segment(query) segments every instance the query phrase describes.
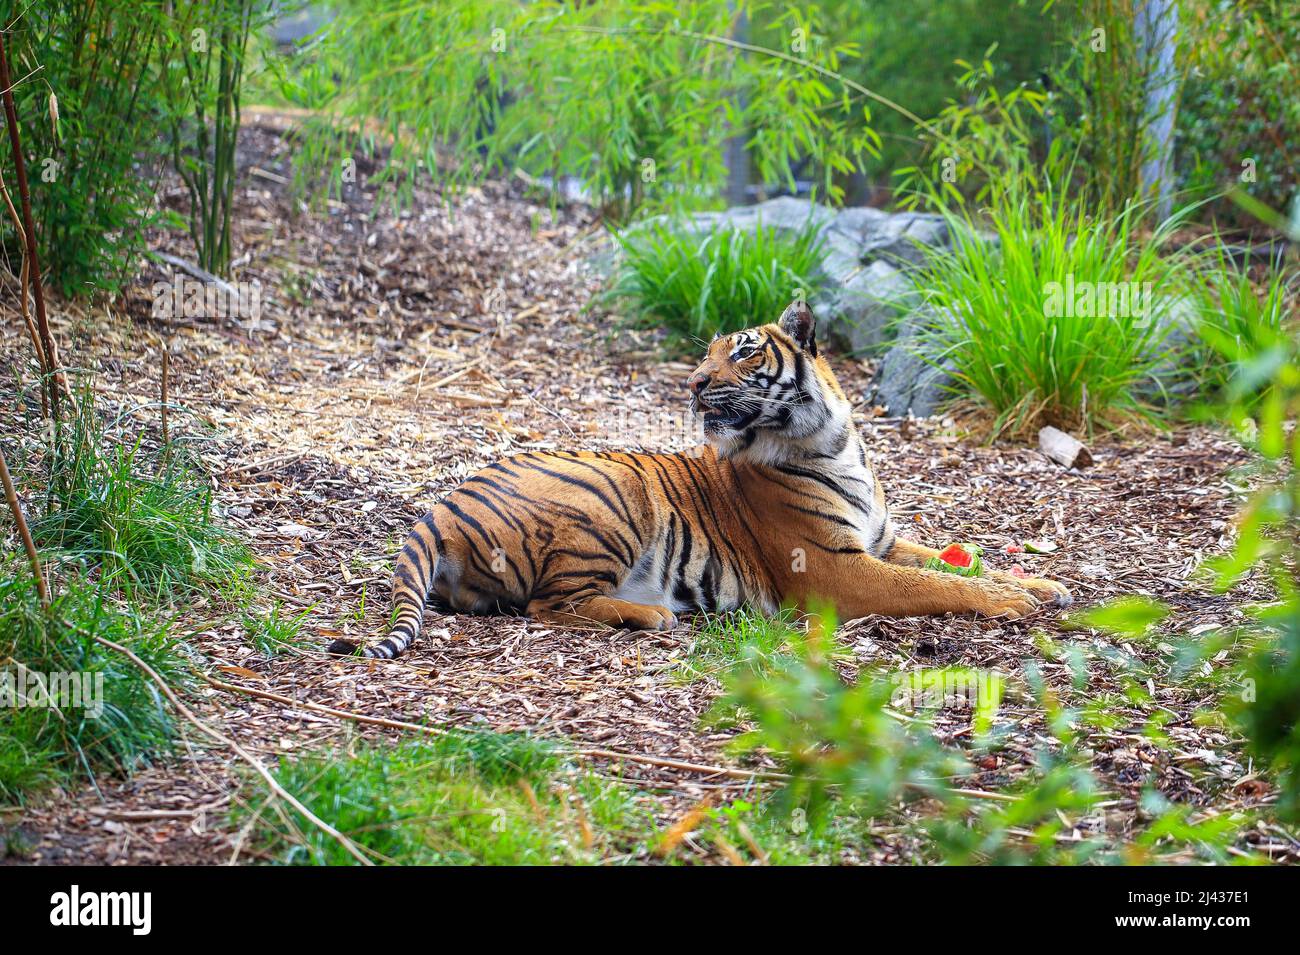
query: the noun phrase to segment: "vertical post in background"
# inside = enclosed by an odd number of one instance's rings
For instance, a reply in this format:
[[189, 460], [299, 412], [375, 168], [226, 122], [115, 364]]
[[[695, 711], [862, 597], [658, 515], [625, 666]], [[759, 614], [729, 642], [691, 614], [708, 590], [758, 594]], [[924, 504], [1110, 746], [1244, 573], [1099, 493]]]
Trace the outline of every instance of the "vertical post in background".
[[1144, 81], [1144, 117], [1142, 125], [1142, 144], [1141, 189], [1144, 198], [1154, 200], [1156, 214], [1162, 220], [1171, 215], [1174, 189], [1174, 124], [1177, 110], [1178, 80], [1175, 59], [1179, 23], [1176, 0], [1138, 0], [1134, 12], [1140, 64]]
[[[748, 152], [746, 148], [747, 130], [742, 127], [733, 131], [724, 144], [724, 159], [728, 172], [726, 192], [727, 206], [743, 205], [748, 203], [748, 189], [750, 178], [750, 164]], [[749, 24], [747, 14], [742, 8], [734, 19], [732, 38], [740, 42], [748, 42]], [[742, 114], [746, 111], [748, 94], [742, 86], [736, 90], [733, 97], [735, 111]], [[737, 51], [736, 56], [745, 56], [742, 52]]]

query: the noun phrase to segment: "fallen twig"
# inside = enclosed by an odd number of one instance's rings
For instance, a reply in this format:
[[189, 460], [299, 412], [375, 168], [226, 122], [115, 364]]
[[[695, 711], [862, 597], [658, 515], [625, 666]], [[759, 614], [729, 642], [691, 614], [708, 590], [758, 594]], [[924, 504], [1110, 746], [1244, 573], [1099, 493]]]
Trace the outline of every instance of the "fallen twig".
[[[568, 752], [573, 756], [599, 759], [620, 760], [688, 772], [750, 780], [755, 779], [786, 781], [793, 777], [786, 773], [702, 764], [667, 758], [603, 748], [581, 747]], [[215, 688], [228, 692], [238, 693], [357, 722], [437, 736], [446, 735], [447, 729], [355, 713], [307, 701], [298, 700], [268, 691], [227, 683], [204, 674], [203, 679]], [[954, 788], [947, 791], [967, 798], [1000, 801], [1015, 801], [1016, 796], [973, 789]]]
[[373, 864], [348, 837], [320, 818], [278, 782], [262, 762], [246, 750], [235, 740], [213, 729], [203, 722], [184, 704], [161, 676], [147, 663], [127, 647], [90, 632], [78, 628], [79, 632], [91, 637], [98, 643], [125, 656], [152, 680], [176, 711], [201, 732], [230, 749], [254, 769], [278, 797], [302, 814], [309, 822], [333, 838], [361, 863], [368, 866]]
[[91, 815], [119, 822], [142, 822], [190, 819], [221, 808], [228, 803], [228, 798], [211, 804], [190, 809], [166, 810], [162, 809], [150, 810], [123, 810], [100, 807], [92, 807], [87, 810]]
[[168, 408], [169, 396], [169, 349], [164, 341], [162, 352], [161, 379], [161, 428], [164, 457], [168, 454], [170, 445], [169, 436]]
[[[357, 722], [437, 736], [446, 735], [446, 729], [350, 712], [307, 701], [298, 700], [268, 691], [227, 683], [204, 674], [203, 679], [215, 688], [277, 702], [286, 705]], [[785, 780], [791, 778], [787, 774], [701, 764], [601, 748], [580, 748], [569, 752], [575, 756], [582, 757], [621, 760], [711, 775], [720, 775], [748, 779], [766, 779]]]

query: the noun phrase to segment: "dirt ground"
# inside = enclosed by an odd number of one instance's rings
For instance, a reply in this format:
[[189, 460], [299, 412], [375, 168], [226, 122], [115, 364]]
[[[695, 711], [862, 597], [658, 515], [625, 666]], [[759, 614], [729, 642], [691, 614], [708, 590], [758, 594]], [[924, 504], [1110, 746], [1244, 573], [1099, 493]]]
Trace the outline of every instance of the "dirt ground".
[[[419, 643], [399, 662], [335, 660], [310, 650], [336, 637], [373, 638], [384, 630], [391, 560], [410, 523], [469, 472], [507, 454], [530, 449], [684, 448], [697, 442], [684, 406], [687, 363], [663, 361], [649, 337], [614, 331], [601, 308], [588, 308], [599, 281], [583, 263], [600, 239], [587, 209], [551, 210], [518, 187], [491, 184], [450, 200], [427, 189], [400, 215], [376, 207], [366, 168], [340, 201], [314, 212], [291, 197], [286, 144], [274, 130], [253, 125], [244, 140], [236, 218], [237, 280], [262, 283], [260, 318], [158, 320], [150, 316], [152, 283], [172, 279], [169, 265], [152, 265], [125, 300], [110, 308], [59, 305], [52, 320], [65, 354], [95, 369], [103, 398], [129, 406], [157, 401], [161, 350], [169, 349], [174, 431], [209, 436], [202, 445], [224, 515], [252, 541], [266, 595], [289, 615], [310, 608], [303, 630], [309, 648], [267, 659], [220, 606], [196, 607], [179, 622], [203, 672], [281, 700], [204, 687], [199, 713], [265, 760], [399, 731], [343, 721], [305, 706], [307, 702], [399, 721], [530, 730], [641, 758], [591, 757], [655, 794], [660, 822], [667, 825], [707, 795], [744, 794], [753, 781], [650, 760], [733, 767], [722, 747], [729, 735], [704, 729], [699, 718], [719, 691], [715, 680], [684, 682], [676, 668], [694, 640], [690, 624], [664, 635], [628, 635], [542, 627], [521, 619], [429, 615]], [[1225, 548], [1242, 481], [1230, 472], [1245, 460], [1236, 446], [1200, 428], [1097, 445], [1095, 467], [1068, 474], [1031, 448], [966, 445], [942, 422], [887, 419], [865, 401], [870, 370], [863, 362], [835, 361], [895, 514], [920, 540], [981, 542], [1002, 564], [1004, 545], [1048, 537], [1060, 546], [1052, 556], [1016, 556], [1031, 572], [1065, 580], [1083, 605], [1121, 594], [1150, 594], [1176, 607], [1169, 625], [1184, 632], [1234, 624], [1258, 584], [1219, 597], [1191, 578], [1199, 562]], [[132, 777], [45, 799], [21, 814], [22, 861], [126, 864], [255, 862], [258, 851], [226, 819], [231, 800], [261, 800], [237, 760], [190, 732], [178, 756]], [[1102, 817], [1070, 821], [1074, 838], [1100, 826], [1121, 834], [1139, 818], [1136, 798], [1151, 775], [1169, 797], [1218, 810], [1270, 799], [1269, 787], [1226, 752], [1223, 731], [1197, 723], [1198, 697], [1188, 690], [1155, 686], [1174, 748], [1159, 752], [1140, 733], [1150, 711], [1134, 705], [1130, 725], [1092, 733], [1093, 766], [1112, 795]], [[1102, 644], [1141, 659], [1154, 645], [1124, 645], [1091, 632], [1065, 631], [1057, 614], [1012, 623], [962, 618], [853, 620], [839, 634], [852, 659], [844, 669], [960, 665], [1020, 674], [1032, 663], [1069, 698], [1069, 667], [1043, 653], [1039, 634]], [[1014, 731], [1010, 747], [962, 785], [996, 790], [1029, 770], [1043, 729], [1035, 708], [1011, 699], [998, 715]], [[860, 862], [914, 861], [918, 849], [900, 829], [882, 828]], [[1297, 862], [1300, 847], [1284, 833], [1252, 829], [1237, 849]], [[940, 736], [954, 741], [970, 730], [969, 713], [944, 710], [936, 721]], [[154, 247], [193, 261], [188, 239], [160, 232]], [[7, 308], [4, 351], [24, 347]], [[1093, 665], [1094, 690], [1115, 677]], [[154, 428], [155, 408], [136, 417]]]

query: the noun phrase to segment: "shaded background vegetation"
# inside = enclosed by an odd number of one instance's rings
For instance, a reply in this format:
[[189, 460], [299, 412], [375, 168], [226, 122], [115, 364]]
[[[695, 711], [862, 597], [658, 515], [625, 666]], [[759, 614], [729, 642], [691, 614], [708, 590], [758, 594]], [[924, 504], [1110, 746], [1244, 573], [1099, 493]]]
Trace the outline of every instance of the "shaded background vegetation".
[[[904, 13], [886, 2], [692, 3], [340, 2], [306, 42], [277, 46], [266, 31], [275, 11], [256, 0], [140, 1], [1, 3], [21, 146], [0, 145], [0, 173], [16, 206], [30, 199], [42, 268], [30, 270], [21, 218], [0, 214], [8, 289], [23, 315], [45, 286], [54, 299], [112, 300], [139, 271], [149, 228], [183, 230], [200, 273], [236, 272], [230, 225], [241, 103], [254, 99], [307, 110], [296, 140], [297, 185], [308, 200], [341, 193], [358, 157], [371, 157], [388, 201], [400, 206], [418, 176], [461, 189], [486, 177], [518, 178], [555, 204], [576, 193], [597, 205], [624, 251], [608, 298], [635, 321], [689, 338], [709, 336], [813, 283], [814, 235], [692, 234], [683, 213], [790, 192], [837, 203], [909, 204], [941, 214], [960, 241], [921, 266], [935, 311], [926, 339], [959, 358], [956, 399], [976, 408], [994, 436], [1021, 438], [1046, 422], [1093, 434], [1137, 420], [1150, 428], [1203, 420], [1237, 435], [1255, 454], [1258, 494], [1243, 502], [1236, 548], [1214, 566], [1220, 588], [1248, 573], [1268, 576], [1275, 594], [1238, 633], [1179, 640], [1153, 669], [1129, 673], [1127, 692], [1140, 697], [1149, 679], [1192, 679], [1196, 663], [1225, 652], [1233, 666], [1205, 699], [1277, 781], [1279, 801], [1257, 816], [1295, 825], [1300, 803], [1296, 564], [1300, 510], [1295, 260], [1299, 10], [1283, 0], [1181, 3], [1172, 53], [1179, 78], [1171, 182], [1143, 179], [1152, 146], [1134, 3], [1111, 0], [1047, 3], [941, 0]], [[0, 713], [0, 797], [16, 802], [50, 786], [131, 770], [170, 749], [175, 720], [155, 685], [95, 634], [128, 648], [182, 689], [189, 669], [172, 631], [197, 596], [210, 596], [244, 621], [250, 640], [266, 652], [295, 639], [300, 622], [250, 610], [257, 585], [246, 549], [213, 518], [211, 480], [180, 443], [108, 415], [87, 390], [60, 385], [55, 355], [13, 361], [14, 397], [30, 414], [24, 433], [3, 438], [33, 530], [35, 558], [6, 557], [0, 581], [0, 652], [32, 668], [113, 672], [112, 719], [96, 725]], [[906, 799], [936, 801], [923, 826], [936, 861], [1147, 861], [1189, 846], [1219, 862], [1256, 813], [1197, 819], [1149, 792], [1147, 824], [1132, 845], [1056, 846], [1058, 819], [1097, 802], [1098, 784], [1076, 748], [1079, 711], [1064, 707], [1032, 672], [1022, 682], [1052, 728], [1033, 779], [990, 806], [948, 783], [997, 743], [980, 728], [963, 751], [892, 715], [886, 675], [865, 673], [850, 687], [831, 666], [834, 622], [739, 617], [705, 625], [706, 665], [723, 671], [726, 693], [713, 720], [744, 729], [736, 750], [777, 753], [791, 779], [706, 816], [727, 847], [796, 808], [808, 813], [813, 835], [795, 845], [768, 831], [790, 862], [828, 859], [843, 840], [864, 839], [862, 821]], [[277, 777], [386, 861], [597, 861], [638, 856], [654, 843], [636, 794], [574, 768], [562, 744], [490, 733], [405, 744], [389, 758], [368, 750], [285, 761]], [[1067, 274], [1090, 282], [1153, 281], [1191, 303], [1190, 331], [1173, 357], [1167, 328], [1048, 321], [1042, 290]], [[356, 858], [291, 811], [258, 832], [279, 862], [345, 862]], [[1137, 640], [1161, 619], [1163, 608], [1136, 601], [1097, 617], [1093, 624]], [[538, 806], [555, 816], [587, 806], [587, 830], [517, 823]], [[173, 208], [158, 201], [164, 175], [180, 177], [188, 200]], [[407, 819], [462, 813], [415, 834]], [[1150, 199], [1153, 185], [1173, 192], [1170, 216]], [[27, 170], [29, 197], [12, 186], [20, 156]], [[493, 829], [491, 807], [508, 806], [512, 824]], [[18, 541], [18, 514], [3, 525]], [[1007, 835], [1032, 830], [1028, 847]]]

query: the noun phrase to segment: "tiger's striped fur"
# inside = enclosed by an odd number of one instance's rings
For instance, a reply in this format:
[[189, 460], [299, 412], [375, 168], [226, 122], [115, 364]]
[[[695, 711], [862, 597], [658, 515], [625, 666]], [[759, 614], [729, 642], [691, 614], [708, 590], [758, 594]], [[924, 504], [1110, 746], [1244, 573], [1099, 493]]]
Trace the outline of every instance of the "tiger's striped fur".
[[[937, 551], [899, 538], [851, 417], [850, 405], [817, 346], [812, 311], [796, 301], [777, 322], [715, 339], [688, 384], [709, 443], [686, 453], [525, 453], [485, 467], [451, 492], [414, 526], [397, 560], [394, 582], [395, 619], [387, 639], [364, 650], [368, 657], [395, 658], [415, 641], [430, 592], [452, 608], [473, 613], [508, 611], [556, 623], [590, 623], [649, 630], [672, 628], [682, 610], [725, 611], [749, 604], [771, 612], [786, 604], [832, 603], [843, 620], [874, 613], [898, 616], [968, 611], [1019, 618], [1045, 602], [1067, 605], [1069, 594], [1059, 583], [995, 573], [971, 579], [920, 568]], [[356, 647], [338, 640], [331, 652], [353, 652]]]

